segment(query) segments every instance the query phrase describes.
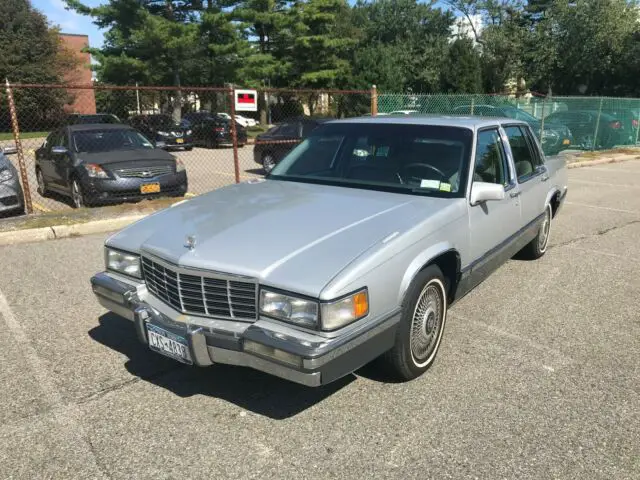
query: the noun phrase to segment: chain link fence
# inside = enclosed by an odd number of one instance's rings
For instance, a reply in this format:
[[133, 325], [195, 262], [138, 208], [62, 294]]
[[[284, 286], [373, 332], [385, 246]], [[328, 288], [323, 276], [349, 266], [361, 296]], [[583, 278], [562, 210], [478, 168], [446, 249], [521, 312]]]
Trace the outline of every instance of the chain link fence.
[[0, 147], [18, 151], [8, 157], [18, 171], [25, 172], [12, 201], [21, 200], [27, 212], [48, 212], [83, 207], [95, 207], [157, 197], [198, 195], [230, 184], [261, 176], [271, 168], [311, 130], [311, 126], [328, 118], [340, 118], [362, 115], [371, 111], [371, 91], [259, 90], [255, 99], [256, 111], [235, 113], [235, 92], [233, 88], [187, 87], [119, 87], [96, 85], [10, 85], [0, 99]]
[[457, 115], [496, 116], [512, 118], [528, 122], [540, 139], [546, 154], [555, 154], [565, 149], [596, 150], [639, 144], [640, 116], [640, 99], [633, 98], [579, 97], [551, 97], [530, 95], [522, 97], [499, 95], [441, 95], [379, 94], [378, 99], [378, 114], [401, 114], [414, 113]]

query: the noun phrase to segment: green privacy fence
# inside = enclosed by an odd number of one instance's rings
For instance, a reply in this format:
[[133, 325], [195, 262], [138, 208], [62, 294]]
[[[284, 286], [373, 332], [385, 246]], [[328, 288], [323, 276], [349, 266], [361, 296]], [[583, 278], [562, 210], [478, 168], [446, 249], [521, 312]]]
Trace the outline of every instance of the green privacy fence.
[[546, 153], [553, 154], [568, 148], [587, 150], [605, 149], [621, 146], [639, 144], [640, 116], [640, 98], [582, 97], [549, 97], [532, 95], [519, 97], [503, 95], [464, 94], [460, 95], [434, 94], [378, 94], [378, 114], [400, 114], [415, 113], [457, 115], [495, 116], [507, 117], [525, 121], [529, 123], [540, 139]]

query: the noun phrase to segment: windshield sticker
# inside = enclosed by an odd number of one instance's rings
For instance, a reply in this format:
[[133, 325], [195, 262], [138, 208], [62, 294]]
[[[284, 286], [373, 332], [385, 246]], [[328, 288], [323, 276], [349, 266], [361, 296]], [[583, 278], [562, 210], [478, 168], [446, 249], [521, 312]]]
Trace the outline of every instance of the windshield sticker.
[[440, 183], [439, 189], [440, 191], [449, 192], [451, 191], [451, 184], [442, 182], [444, 183]]
[[420, 185], [421, 188], [425, 188], [438, 189], [440, 188], [440, 183], [442, 183], [438, 180], [426, 179], [422, 179]]

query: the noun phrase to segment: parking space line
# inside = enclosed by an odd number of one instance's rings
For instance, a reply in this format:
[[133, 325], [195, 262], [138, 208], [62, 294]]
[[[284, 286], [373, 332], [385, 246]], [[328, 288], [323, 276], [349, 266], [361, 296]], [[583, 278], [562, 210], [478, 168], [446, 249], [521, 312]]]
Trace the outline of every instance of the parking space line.
[[[3, 292], [0, 289], [0, 315], [3, 319], [9, 331], [13, 336], [35, 377], [36, 382], [52, 412], [55, 421], [59, 426], [69, 445], [82, 446], [86, 456], [93, 458], [96, 464], [100, 469], [96, 454], [88, 443], [86, 434], [81, 423], [82, 412], [76, 404], [64, 404], [63, 398], [45, 365], [41, 360], [36, 350], [31, 344], [25, 330], [15, 316]], [[108, 472], [103, 471], [103, 477], [108, 477]]]
[[184, 196], [189, 198], [191, 197], [195, 197], [196, 195], [197, 194], [190, 192], [186, 192]]
[[565, 203], [569, 205], [579, 206], [589, 208], [598, 209], [622, 213], [636, 214], [640, 214], [640, 212], [631, 210], [611, 208], [612, 207], [606, 207], [595, 205], [586, 204], [574, 202], [566, 201]]
[[32, 200], [32, 207], [36, 209], [43, 212], [51, 212], [51, 210], [46, 207], [43, 206], [36, 202], [33, 202]]
[[633, 188], [635, 189], [640, 188], [640, 186], [636, 185], [618, 184], [616, 184], [600, 182], [584, 180], [573, 179], [572, 178], [571, 183], [580, 183], [593, 185], [597, 185], [611, 187], [620, 188], [618, 187], [627, 188]]
[[617, 172], [623, 173], [627, 173], [640, 174], [640, 170], [630, 170], [626, 169], [610, 168], [594, 167], [590, 167], [589, 166], [588, 171], [598, 171], [618, 173]]

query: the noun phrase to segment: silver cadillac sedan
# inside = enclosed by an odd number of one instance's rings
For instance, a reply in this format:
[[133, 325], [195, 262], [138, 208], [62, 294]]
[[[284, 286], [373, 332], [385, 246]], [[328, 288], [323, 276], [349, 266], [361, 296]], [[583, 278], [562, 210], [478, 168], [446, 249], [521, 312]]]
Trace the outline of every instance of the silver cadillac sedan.
[[331, 121], [320, 126], [280, 162], [266, 178], [229, 186], [183, 202], [139, 221], [107, 239], [105, 246], [105, 271], [92, 277], [92, 289], [103, 307], [134, 322], [139, 340], [155, 352], [187, 364], [203, 366], [219, 363], [246, 366], [309, 386], [325, 385], [380, 357], [393, 374], [404, 381], [417, 378], [433, 364], [444, 332], [448, 308], [514, 255], [538, 259], [546, 252], [553, 220], [567, 195], [567, 174], [563, 159], [546, 157], [527, 123], [506, 118], [387, 116]]

